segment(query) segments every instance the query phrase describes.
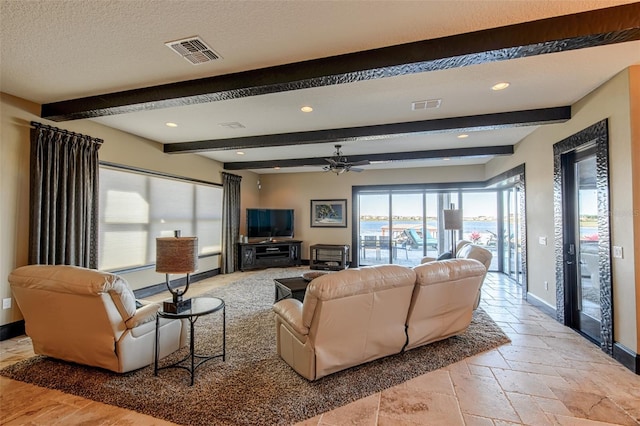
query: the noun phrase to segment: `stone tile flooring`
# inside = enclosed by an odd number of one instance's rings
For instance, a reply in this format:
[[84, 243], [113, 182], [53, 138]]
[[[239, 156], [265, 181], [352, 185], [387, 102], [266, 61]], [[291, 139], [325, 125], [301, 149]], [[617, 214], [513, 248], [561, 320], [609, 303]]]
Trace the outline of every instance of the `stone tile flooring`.
[[[505, 276], [491, 273], [485, 282], [481, 307], [494, 318], [511, 339], [511, 343], [426, 374], [394, 387], [300, 423], [299, 425], [454, 425], [502, 426], [518, 424], [535, 425], [640, 425], [640, 378], [603, 353], [595, 346], [521, 299], [521, 289]], [[170, 423], [138, 413], [0, 377], [0, 425], [166, 425]], [[0, 342], [0, 368], [33, 355], [29, 338], [23, 336]], [[191, 288], [190, 295], [195, 295], [238, 278], [236, 274], [211, 278]], [[153, 298], [160, 301], [167, 295], [157, 295]]]

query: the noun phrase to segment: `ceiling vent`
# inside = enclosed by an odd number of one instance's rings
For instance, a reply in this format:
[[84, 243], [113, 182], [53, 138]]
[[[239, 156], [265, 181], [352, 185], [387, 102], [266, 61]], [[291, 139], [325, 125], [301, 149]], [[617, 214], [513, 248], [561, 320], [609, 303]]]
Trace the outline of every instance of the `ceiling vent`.
[[221, 56], [214, 51], [202, 40], [198, 37], [192, 37], [190, 38], [166, 42], [165, 45], [192, 64], [197, 65], [204, 63], [213, 61], [221, 58]]
[[430, 100], [426, 100], [416, 101], [412, 102], [412, 110], [416, 111], [417, 110], [421, 110], [439, 108], [441, 104], [442, 100], [443, 99], [434, 99]]
[[245, 128], [245, 126], [239, 122], [229, 122], [225, 123], [219, 123], [218, 125], [222, 127], [225, 127], [231, 129], [238, 129]]

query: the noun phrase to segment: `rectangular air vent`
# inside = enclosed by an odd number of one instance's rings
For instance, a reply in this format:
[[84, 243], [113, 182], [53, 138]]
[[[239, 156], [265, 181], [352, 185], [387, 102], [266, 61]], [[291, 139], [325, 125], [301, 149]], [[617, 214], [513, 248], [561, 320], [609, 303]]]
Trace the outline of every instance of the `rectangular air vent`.
[[190, 38], [168, 42], [164, 44], [176, 53], [194, 65], [210, 62], [221, 58], [221, 56], [208, 46], [207, 46], [205, 42], [198, 37], [190, 37]]
[[238, 129], [245, 128], [245, 126], [239, 122], [229, 122], [225, 123], [219, 123], [218, 125], [222, 127], [225, 127], [231, 129]]
[[441, 104], [442, 99], [434, 99], [430, 100], [426, 100], [416, 101], [412, 102], [412, 110], [416, 111], [417, 110], [422, 110], [426, 109], [439, 108]]

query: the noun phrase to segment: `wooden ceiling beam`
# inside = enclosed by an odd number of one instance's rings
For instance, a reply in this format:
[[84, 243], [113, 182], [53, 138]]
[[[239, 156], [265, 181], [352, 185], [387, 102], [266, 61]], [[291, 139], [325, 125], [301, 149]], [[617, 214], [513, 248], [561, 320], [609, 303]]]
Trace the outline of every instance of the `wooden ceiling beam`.
[[398, 123], [334, 129], [243, 137], [235, 138], [196, 141], [165, 144], [163, 148], [165, 153], [189, 153], [296, 145], [364, 140], [382, 139], [411, 134], [422, 134], [458, 131], [468, 131], [491, 130], [502, 128], [537, 125], [564, 122], [571, 118], [571, 106], [488, 114]]
[[55, 121], [63, 121], [98, 117], [147, 110], [206, 103], [301, 89], [334, 85], [466, 66], [625, 42], [640, 39], [640, 2], [624, 5], [439, 38], [271, 67], [211, 77], [56, 102], [42, 105], [41, 117]]
[[[347, 157], [349, 162], [369, 161], [372, 162], [389, 162], [444, 158], [474, 157], [483, 156], [510, 155], [515, 151], [512, 145], [496, 146], [465, 148], [459, 148], [404, 152], [396, 152], [376, 154], [358, 155], [351, 155]], [[310, 166], [325, 166], [329, 164], [325, 159], [333, 156], [328, 154], [328, 156], [311, 158], [256, 161], [240, 162], [232, 162], [224, 163], [224, 170], [231, 170], [268, 169], [277, 167], [284, 168]]]

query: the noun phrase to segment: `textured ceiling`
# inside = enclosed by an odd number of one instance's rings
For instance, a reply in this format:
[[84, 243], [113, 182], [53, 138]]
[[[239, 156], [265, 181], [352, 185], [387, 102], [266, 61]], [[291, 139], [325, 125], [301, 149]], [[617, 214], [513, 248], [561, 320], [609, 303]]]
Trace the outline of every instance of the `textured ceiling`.
[[[0, 0], [1, 91], [43, 104], [250, 70], [453, 35], [634, 2], [624, 1], [204, 1], [144, 0], [120, 1], [61, 1], [51, 0], [13, 1]], [[97, 122], [163, 143], [169, 143], [382, 124], [570, 105], [626, 67], [640, 63], [640, 44], [636, 41], [601, 47], [404, 76], [284, 92], [211, 103], [145, 111], [94, 118]], [[536, 127], [522, 127], [475, 132], [462, 142], [452, 132], [343, 143], [345, 155], [493, 145], [514, 145]], [[241, 161], [328, 156], [334, 151], [332, 141], [299, 147], [254, 148], [246, 151]], [[164, 42], [198, 35], [223, 57], [219, 61], [193, 66], [164, 46]], [[411, 111], [411, 101], [442, 98], [442, 107], [436, 110]], [[201, 153], [222, 162], [239, 161], [235, 150]], [[367, 166], [371, 168], [443, 164], [434, 160]], [[490, 92], [489, 86], [506, 79], [512, 86], [504, 92]], [[240, 122], [246, 127], [234, 130], [218, 125], [230, 122]], [[488, 157], [460, 160], [462, 164], [487, 162]], [[304, 114], [298, 110], [304, 104], [314, 105], [314, 113]], [[180, 124], [175, 130], [163, 126], [169, 120]], [[294, 168], [286, 171], [317, 170], [312, 168]]]

